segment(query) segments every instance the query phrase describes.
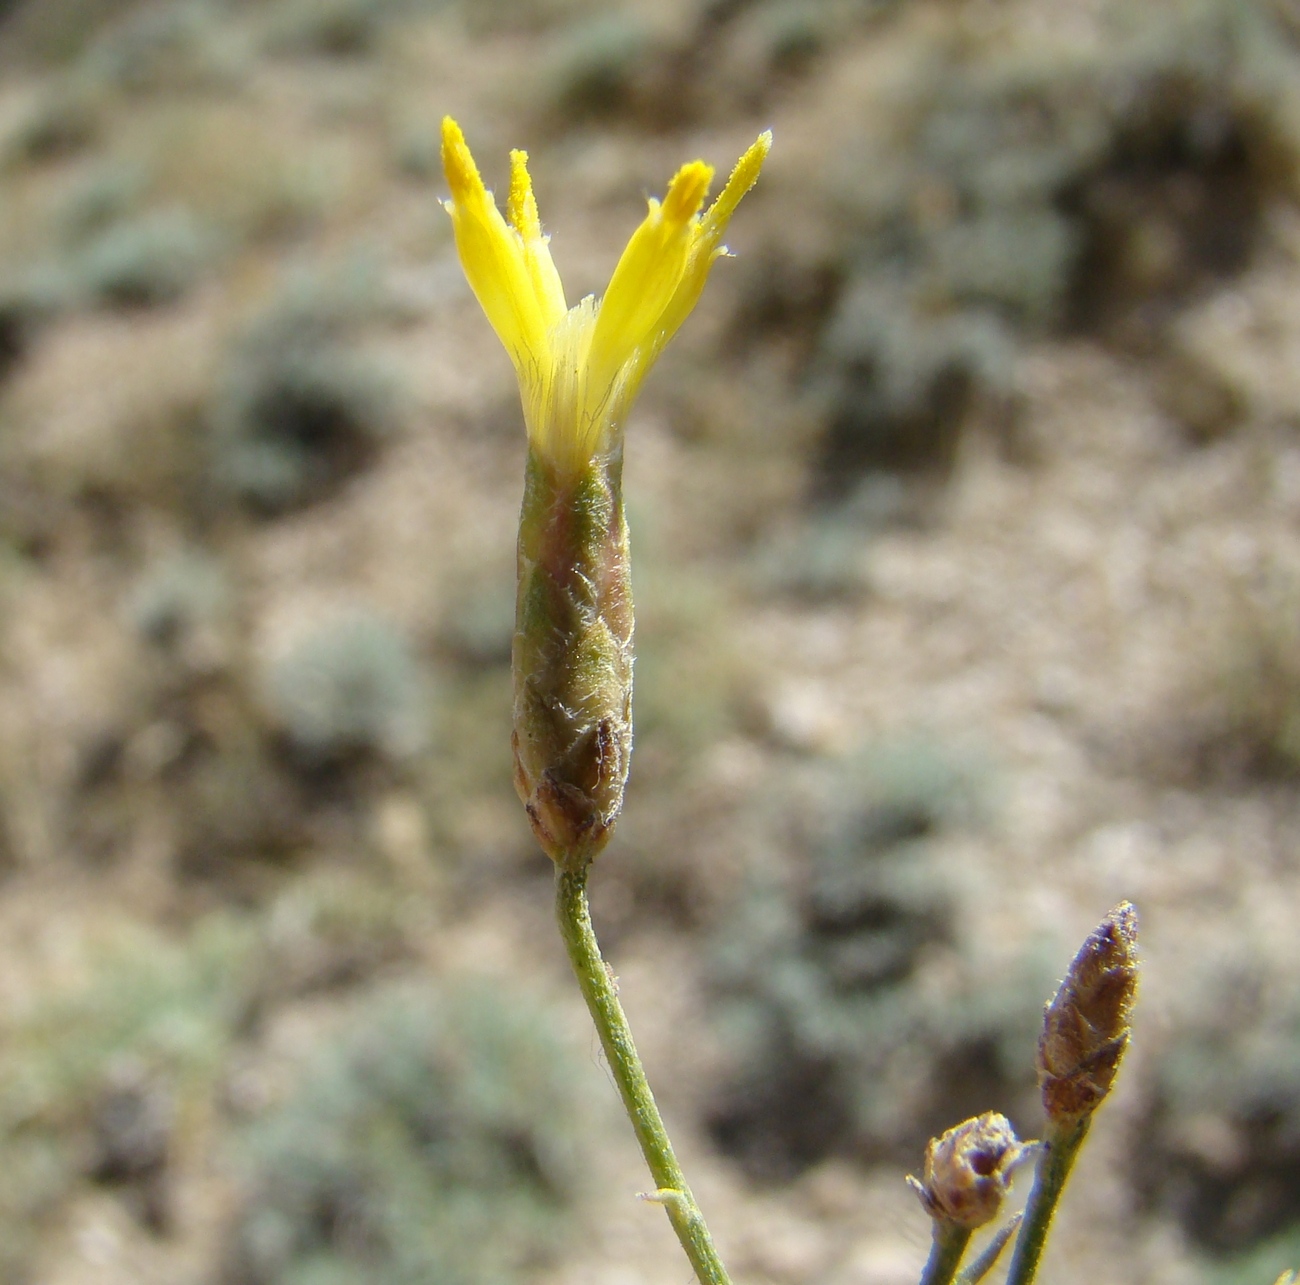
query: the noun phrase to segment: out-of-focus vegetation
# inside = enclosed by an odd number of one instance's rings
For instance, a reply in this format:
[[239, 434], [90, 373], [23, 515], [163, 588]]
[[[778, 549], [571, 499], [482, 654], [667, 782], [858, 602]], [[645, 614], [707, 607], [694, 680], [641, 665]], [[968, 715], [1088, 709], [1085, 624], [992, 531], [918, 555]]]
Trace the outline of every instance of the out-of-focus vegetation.
[[176, 1150], [209, 1133], [209, 1099], [248, 998], [252, 937], [233, 923], [214, 920], [181, 945], [139, 932], [105, 944], [88, 962], [86, 981], [46, 997], [6, 1031], [3, 1118], [4, 1185], [0, 1197], [4, 1274], [21, 1280], [34, 1242], [80, 1180], [89, 1179], [122, 1188], [139, 1219], [163, 1233], [173, 1221], [168, 1166]]
[[[437, 119], [462, 118], [499, 194], [509, 146], [529, 147], [545, 223], [566, 276], [598, 291], [642, 205], [686, 158], [722, 159], [772, 125], [777, 147], [691, 326], [651, 380], [629, 435], [628, 483], [638, 604], [637, 741], [626, 815], [592, 890], [656, 1049], [707, 1020], [722, 1048], [665, 1096], [719, 1194], [721, 1233], [781, 1285], [870, 1274], [850, 1257], [873, 1166], [915, 1167], [927, 1135], [990, 1108], [1032, 1124], [1025, 1078], [1060, 917], [1133, 895], [1152, 920], [1152, 994], [1185, 997], [1193, 982], [1161, 974], [1161, 942], [1293, 909], [1300, 677], [1296, 611], [1300, 398], [1300, 24], [1285, 1], [708, 0], [600, 5], [584, 0], [11, 0], [0, 7], [0, 950], [0, 1276], [20, 1282], [93, 1275], [82, 1221], [112, 1208], [135, 1280], [277, 1282], [535, 1279], [548, 1270], [659, 1279], [655, 1265], [579, 1233], [606, 1194], [581, 1178], [582, 1078], [527, 995], [457, 981], [467, 954], [504, 978], [549, 969], [546, 876], [508, 783], [512, 559], [521, 441], [508, 368], [464, 290], [442, 211]], [[1105, 1217], [1136, 1280], [1177, 1279], [1264, 1281], [1297, 1255], [1293, 960], [1265, 960], [1278, 980], [1196, 1000], [1135, 1033], [1133, 1153], [1111, 1177], [1133, 1220]], [[803, 1235], [767, 1260], [755, 1181], [784, 1185], [783, 1217], [820, 1190]], [[671, 973], [640, 994], [647, 959]], [[993, 768], [948, 748], [979, 743]]]
[[1273, 1262], [1284, 1264], [1296, 1252], [1297, 1193], [1300, 1153], [1297, 1143], [1297, 1113], [1300, 1109], [1297, 1063], [1300, 1046], [1300, 1020], [1291, 979], [1277, 976], [1267, 964], [1244, 955], [1215, 970], [1205, 969], [1206, 1003], [1169, 1049], [1149, 1089], [1143, 1125], [1135, 1141], [1134, 1160], [1139, 1189], [1148, 1205], [1173, 1213], [1193, 1240], [1214, 1252], [1219, 1261], [1213, 1279], [1227, 1281], [1254, 1279]]
[[233, 344], [220, 379], [210, 420], [211, 480], [259, 512], [276, 512], [318, 499], [369, 461], [398, 422], [400, 397], [396, 377], [377, 357], [358, 350], [360, 325], [379, 310], [374, 287], [360, 266], [334, 280], [291, 282], [284, 295], [251, 321]]
[[257, 1285], [349, 1280], [491, 1282], [529, 1279], [572, 1227], [573, 1204], [580, 1190], [590, 1120], [583, 1118], [570, 1051], [555, 1037], [553, 1016], [495, 988], [459, 983], [434, 995], [406, 984], [369, 1000], [365, 1011], [318, 1049], [287, 1099], [253, 1123], [243, 1146], [250, 1190], [221, 1279]]
[[792, 870], [783, 860], [753, 887], [720, 940], [713, 974], [732, 1065], [714, 1108], [712, 1128], [720, 1144], [760, 1177], [785, 1177], [831, 1155], [906, 1160], [949, 1119], [969, 1114], [980, 1102], [1032, 1123], [1032, 1056], [1051, 973], [1036, 959], [1018, 959], [994, 969], [963, 934], [960, 882], [939, 858], [934, 844], [948, 828], [972, 823], [977, 818], [979, 785], [969, 770], [938, 748], [919, 741], [874, 749], [825, 768], [809, 788], [815, 796], [797, 810], [784, 799], [772, 811], [802, 818], [802, 833], [776, 829], [780, 855], [799, 854]]

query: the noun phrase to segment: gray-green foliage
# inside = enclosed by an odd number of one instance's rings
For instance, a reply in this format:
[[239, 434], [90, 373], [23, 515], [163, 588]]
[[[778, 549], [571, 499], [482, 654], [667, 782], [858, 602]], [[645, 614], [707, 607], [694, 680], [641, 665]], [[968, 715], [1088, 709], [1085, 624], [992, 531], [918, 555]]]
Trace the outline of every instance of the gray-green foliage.
[[257, 511], [272, 515], [324, 496], [365, 464], [398, 425], [401, 403], [398, 382], [390, 366], [358, 346], [359, 333], [379, 308], [374, 282], [364, 265], [329, 277], [296, 277], [262, 314], [256, 317], [231, 346], [210, 418], [209, 447], [215, 484]]
[[1206, 1267], [1202, 1275], [1208, 1285], [1257, 1285], [1261, 1282], [1273, 1282], [1277, 1285], [1291, 1285], [1295, 1278], [1287, 1274], [1296, 1270], [1293, 1266], [1300, 1258], [1300, 1230], [1294, 1228], [1264, 1241], [1252, 1249], [1223, 1261], [1216, 1261]]
[[238, 80], [246, 64], [246, 54], [238, 40], [237, 29], [223, 17], [221, 0], [165, 0], [133, 7], [120, 20], [108, 25], [87, 50], [82, 60], [81, 75], [91, 81], [129, 93], [180, 93], [224, 87]]
[[765, 594], [780, 593], [815, 603], [860, 595], [867, 587], [866, 551], [875, 534], [907, 513], [910, 501], [899, 478], [884, 473], [867, 476], [842, 504], [810, 512], [795, 528], [778, 534], [757, 557], [754, 568], [755, 587]]
[[34, 999], [25, 1015], [7, 1026], [0, 1047], [0, 1276], [18, 1281], [39, 1231], [88, 1175], [127, 1180], [166, 1161], [166, 1137], [154, 1137], [147, 1165], [127, 1154], [113, 1154], [113, 1108], [132, 1098], [167, 1105], [154, 1113], [164, 1130], [168, 1116], [185, 1114], [209, 1095], [247, 1002], [254, 935], [247, 927], [224, 919], [211, 919], [185, 941], [170, 941], [152, 932], [121, 933], [90, 954], [85, 981]]
[[374, 614], [360, 613], [335, 619], [304, 635], [270, 667], [265, 680], [266, 699], [273, 717], [297, 751], [312, 762], [330, 762], [367, 752], [398, 760], [421, 747], [426, 735], [429, 710], [427, 684], [404, 637], [392, 624]]
[[605, 117], [627, 111], [633, 104], [640, 78], [644, 76], [646, 60], [655, 49], [652, 31], [629, 13], [609, 12], [584, 17], [567, 28], [556, 40], [549, 71], [550, 95], [559, 114], [570, 119]]
[[[802, 853], [797, 869], [772, 873], [754, 883], [723, 938], [713, 974], [737, 1072], [716, 1098], [712, 1124], [718, 1141], [756, 1173], [786, 1175], [831, 1154], [868, 1157], [914, 1153], [928, 1136], [955, 1120], [991, 1108], [1017, 1115], [1032, 1077], [1034, 1042], [1051, 979], [1033, 957], [995, 966], [966, 937], [954, 881], [936, 853], [943, 831], [972, 818], [976, 800], [969, 771], [933, 747], [919, 741], [873, 751], [830, 768], [804, 801], [806, 821], [779, 839]], [[927, 967], [939, 958], [950, 964], [937, 972]]]
[[475, 666], [490, 666], [509, 663], [514, 630], [515, 598], [513, 585], [506, 576], [491, 578], [466, 587], [454, 601], [445, 623], [442, 634], [445, 645], [460, 660]]
[[141, 165], [112, 158], [88, 168], [67, 190], [50, 219], [51, 239], [42, 256], [9, 273], [7, 292], [42, 298], [49, 314], [76, 306], [135, 308], [171, 303], [181, 298], [214, 264], [222, 247], [213, 227], [185, 205], [143, 206], [149, 176]]
[[1059, 40], [1055, 35], [959, 27], [918, 63], [880, 120], [869, 122], [860, 148], [845, 157], [834, 187], [848, 231], [839, 265], [845, 282], [821, 339], [818, 368], [831, 422], [826, 464], [828, 486], [846, 469], [933, 466], [948, 461], [959, 422], [980, 393], [1008, 393], [1014, 336], [1064, 324], [1124, 330], [1130, 342], [1153, 342], [1172, 309], [1202, 282], [1245, 266], [1269, 191], [1285, 190], [1300, 144], [1300, 113], [1293, 88], [1300, 59], [1267, 0], [1161, 0], [1138, 8], [1120, 3], [1103, 6], [1097, 22], [1109, 37], [1094, 44]]
[[212, 256], [212, 237], [194, 214], [182, 208], [151, 210], [140, 217], [111, 224], [87, 242], [78, 265], [83, 289], [91, 300], [107, 305], [124, 307], [156, 305], [175, 301], [189, 289]]
[[580, 1073], [544, 1010], [484, 982], [461, 982], [435, 992], [403, 985], [371, 997], [352, 1025], [317, 1049], [288, 1100], [250, 1126], [244, 1150], [249, 1195], [225, 1278], [234, 1285], [339, 1285], [364, 1280], [373, 1285], [502, 1285], [527, 1279], [566, 1228], [582, 1183]]
[[67, 275], [50, 265], [33, 265], [11, 273], [0, 273], [0, 382], [8, 375], [26, 354], [43, 323], [52, 319], [66, 304], [72, 290]]
[[36, 164], [67, 157], [88, 147], [96, 138], [100, 125], [100, 111], [93, 92], [80, 78], [64, 76], [51, 80], [6, 138], [0, 154], [7, 165], [22, 163]]
[[1221, 964], [1196, 990], [1206, 1004], [1194, 1021], [1182, 1029], [1161, 1055], [1148, 1082], [1145, 1116], [1134, 1151], [1134, 1173], [1147, 1204], [1175, 1216], [1195, 1243], [1218, 1253], [1243, 1256], [1224, 1267], [1224, 1280], [1246, 1280], [1248, 1268], [1271, 1280], [1261, 1264], [1281, 1248], [1293, 1258], [1300, 1239], [1300, 1004], [1290, 978], [1270, 977], [1261, 969]]
[[360, 56], [373, 52], [384, 31], [394, 20], [421, 7], [433, 8], [430, 0], [352, 0], [282, 0], [272, 8], [268, 36], [272, 50], [290, 53], [303, 53], [337, 57]]
[[[740, 4], [699, 3], [681, 9], [673, 26], [647, 22], [633, 12], [564, 0], [543, 6], [532, 0], [539, 10], [548, 7], [563, 18], [566, 7], [579, 13], [556, 32], [542, 86], [552, 108], [566, 124], [594, 118], [630, 117], [657, 128], [708, 117], [747, 115], [788, 86], [791, 78], [809, 70], [819, 55], [850, 33], [896, 6], [898, 0], [748, 0]], [[530, 0], [515, 0], [521, 10]]]
[[56, 209], [53, 221], [58, 241], [69, 250], [75, 250], [113, 225], [137, 213], [148, 182], [148, 173], [144, 166], [114, 158], [97, 162], [86, 170], [70, 187]]
[[142, 576], [127, 604], [127, 617], [144, 639], [163, 647], [183, 642], [197, 630], [226, 616], [231, 608], [231, 590], [221, 563], [198, 550], [183, 550], [150, 566]]

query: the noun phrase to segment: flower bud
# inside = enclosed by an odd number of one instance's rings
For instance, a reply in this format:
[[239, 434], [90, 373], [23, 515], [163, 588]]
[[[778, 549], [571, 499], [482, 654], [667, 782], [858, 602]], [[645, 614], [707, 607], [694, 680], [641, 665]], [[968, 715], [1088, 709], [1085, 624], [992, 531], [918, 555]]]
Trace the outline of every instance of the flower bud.
[[935, 1220], [971, 1230], [995, 1219], [1015, 1169], [1026, 1149], [1005, 1117], [995, 1113], [987, 1113], [956, 1126], [927, 1144], [922, 1180], [909, 1176], [908, 1183], [917, 1193], [928, 1214]]
[[504, 217], [487, 190], [459, 126], [449, 117], [443, 120], [443, 160], [452, 200], [446, 202], [466, 278], [515, 365], [530, 448], [518, 546], [517, 617], [513, 647], [515, 784], [541, 846], [563, 869], [580, 872], [605, 845], [621, 806], [631, 745], [632, 613], [626, 529], [621, 492], [622, 444], [627, 415], [649, 369], [696, 304], [714, 263], [728, 253], [721, 240], [738, 203], [756, 182], [773, 140], [767, 131], [741, 156], [716, 201], [704, 208], [714, 170], [702, 161], [687, 162], [673, 177], [662, 202], [653, 199], [622, 254], [603, 299], [588, 296], [570, 308], [548, 247], [523, 150], [511, 152], [511, 186]]
[[1044, 1106], [1049, 1121], [1054, 1124], [1072, 1123], [1092, 1114], [1109, 1092], [1130, 1037], [1130, 1020], [1137, 987], [1138, 967], [1136, 952], [1137, 912], [1127, 901], [1111, 911], [1080, 948], [1052, 1002], [1047, 1006], [1037, 1059]]
[[512, 660], [514, 688], [514, 781], [536, 837], [549, 856], [567, 869], [583, 869], [607, 842], [621, 807], [631, 747], [633, 605], [629, 579], [627, 529], [621, 500], [621, 446], [572, 474], [558, 470], [538, 451], [530, 449], [518, 541], [518, 598]]

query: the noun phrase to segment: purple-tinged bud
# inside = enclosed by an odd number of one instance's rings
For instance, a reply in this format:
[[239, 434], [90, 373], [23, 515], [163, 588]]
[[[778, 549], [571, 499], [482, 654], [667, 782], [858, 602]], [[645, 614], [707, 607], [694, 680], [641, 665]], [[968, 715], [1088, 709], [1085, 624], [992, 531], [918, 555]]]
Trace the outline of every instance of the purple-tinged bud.
[[1050, 1123], [1067, 1124], [1091, 1115], [1109, 1093], [1130, 1038], [1130, 1020], [1138, 982], [1137, 937], [1137, 912], [1127, 901], [1112, 910], [1080, 948], [1052, 1002], [1047, 1006], [1037, 1060], [1044, 1107]]
[[995, 1219], [1013, 1174], [1026, 1149], [1004, 1116], [986, 1112], [951, 1129], [927, 1144], [921, 1181], [909, 1176], [908, 1183], [916, 1191], [928, 1214], [936, 1221], [971, 1230]]

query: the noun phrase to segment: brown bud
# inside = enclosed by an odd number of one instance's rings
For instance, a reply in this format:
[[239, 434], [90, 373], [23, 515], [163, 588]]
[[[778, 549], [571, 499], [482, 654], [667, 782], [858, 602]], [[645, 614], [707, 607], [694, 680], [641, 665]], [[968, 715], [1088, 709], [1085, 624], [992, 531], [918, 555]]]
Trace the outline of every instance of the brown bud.
[[518, 544], [518, 598], [513, 652], [514, 704], [514, 781], [534, 832], [546, 853], [564, 869], [583, 869], [607, 842], [621, 807], [631, 751], [632, 643], [633, 615], [628, 562], [628, 546], [621, 491], [621, 456], [617, 453], [593, 460], [574, 475], [560, 473], [536, 452], [530, 450]]
[[1049, 1122], [1058, 1123], [1076, 1121], [1091, 1114], [1109, 1092], [1130, 1037], [1130, 1019], [1137, 986], [1138, 964], [1136, 953], [1137, 912], [1127, 901], [1114, 909], [1085, 941], [1051, 1003], [1047, 1006], [1037, 1059], [1044, 1106]]
[[1015, 1168], [1026, 1150], [1006, 1118], [997, 1113], [987, 1113], [958, 1125], [927, 1144], [922, 1180], [910, 1176], [907, 1181], [917, 1193], [931, 1218], [972, 1230], [995, 1219]]

